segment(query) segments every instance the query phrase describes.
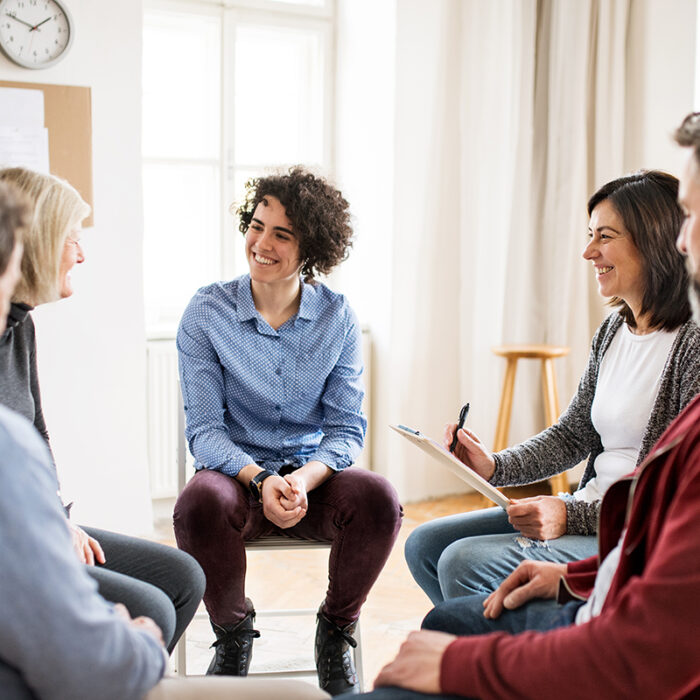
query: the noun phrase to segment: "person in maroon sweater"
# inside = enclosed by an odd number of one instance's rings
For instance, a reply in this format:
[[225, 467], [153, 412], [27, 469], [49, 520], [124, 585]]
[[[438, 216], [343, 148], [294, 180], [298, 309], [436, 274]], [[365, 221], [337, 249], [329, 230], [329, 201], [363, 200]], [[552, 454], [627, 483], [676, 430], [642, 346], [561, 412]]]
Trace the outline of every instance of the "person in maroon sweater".
[[[700, 395], [674, 421], [633, 474], [614, 483], [602, 500], [599, 529], [599, 555], [567, 565], [528, 561], [521, 564], [492, 595], [459, 598], [442, 602], [424, 619], [424, 630], [410, 634], [395, 660], [383, 668], [374, 684], [378, 689], [368, 695], [376, 700], [407, 700], [420, 697], [523, 698], [680, 698], [700, 696], [700, 646], [697, 635], [700, 623]], [[692, 279], [690, 295], [697, 321], [700, 307], [700, 112], [687, 116], [674, 137], [687, 152], [678, 198], [686, 216], [676, 244], [687, 258]]]

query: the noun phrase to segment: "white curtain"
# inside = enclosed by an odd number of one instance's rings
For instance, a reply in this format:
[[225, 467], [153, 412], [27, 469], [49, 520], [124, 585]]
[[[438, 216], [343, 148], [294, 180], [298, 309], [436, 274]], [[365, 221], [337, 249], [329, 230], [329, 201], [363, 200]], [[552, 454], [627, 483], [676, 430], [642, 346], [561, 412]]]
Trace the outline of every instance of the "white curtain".
[[[469, 422], [488, 446], [492, 443], [504, 363], [489, 348], [500, 343], [551, 343], [571, 346], [571, 356], [556, 363], [561, 402], [566, 406], [584, 366], [592, 334], [605, 312], [593, 289], [591, 267], [580, 258], [587, 232], [586, 201], [597, 186], [623, 173], [626, 38], [629, 0], [438, 0], [397, 2], [395, 190], [390, 342], [378, 350], [375, 367], [374, 442], [376, 468], [387, 473], [406, 500], [445, 493], [459, 488], [458, 483], [429, 464], [415, 448], [385, 431], [386, 422], [404, 422], [437, 437], [467, 399], [473, 404]], [[538, 366], [520, 361], [510, 442], [521, 439], [543, 427]]]

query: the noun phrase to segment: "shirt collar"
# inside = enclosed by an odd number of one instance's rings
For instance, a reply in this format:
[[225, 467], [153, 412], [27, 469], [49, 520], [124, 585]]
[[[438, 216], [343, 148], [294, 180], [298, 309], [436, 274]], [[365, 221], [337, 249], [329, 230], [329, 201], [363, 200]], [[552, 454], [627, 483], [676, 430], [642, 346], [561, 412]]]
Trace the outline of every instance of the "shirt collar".
[[245, 321], [253, 319], [257, 317], [257, 313], [252, 296], [250, 275], [246, 274], [240, 278], [237, 287], [237, 312], [239, 321]]
[[7, 320], [6, 329], [0, 336], [4, 340], [9, 336], [13, 329], [22, 323], [33, 308], [26, 304], [12, 302], [10, 308]]
[[11, 304], [8, 316], [8, 325], [17, 325], [25, 320], [28, 314], [33, 308], [33, 307], [24, 303], [14, 302]]
[[298, 317], [310, 320], [315, 320], [319, 315], [321, 308], [321, 304], [318, 292], [318, 288], [314, 285], [306, 283], [302, 281], [302, 288], [300, 306], [298, 313]]
[[[239, 279], [237, 294], [237, 312], [239, 321], [245, 321], [257, 318], [258, 314], [253, 301], [251, 287], [250, 275], [246, 274]], [[297, 314], [298, 318], [313, 320], [317, 318], [320, 312], [321, 302], [318, 295], [316, 286], [301, 281], [301, 297], [299, 310]]]

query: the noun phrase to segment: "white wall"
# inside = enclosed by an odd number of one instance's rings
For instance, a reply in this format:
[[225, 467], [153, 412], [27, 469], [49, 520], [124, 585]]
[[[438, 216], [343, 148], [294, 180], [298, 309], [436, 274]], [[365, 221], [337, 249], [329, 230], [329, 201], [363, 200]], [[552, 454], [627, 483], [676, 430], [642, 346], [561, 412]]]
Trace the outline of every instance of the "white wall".
[[[358, 242], [349, 262], [344, 266], [340, 287], [348, 294], [363, 322], [369, 324], [375, 342], [374, 365], [372, 465], [389, 476], [399, 489], [402, 498], [410, 500], [460, 489], [462, 485], [438, 471], [408, 470], [386, 424], [411, 417], [392, 414], [392, 396], [416, 383], [429, 381], [430, 365], [424, 368], [425, 376], [397, 376], [392, 357], [392, 327], [400, 301], [391, 297], [391, 280], [397, 273], [393, 251], [412, 221], [422, 221], [430, 184], [425, 172], [428, 159], [423, 150], [433, 128], [431, 98], [436, 87], [420, 82], [445, 49], [445, 35], [440, 26], [440, 17], [450, 5], [449, 1], [393, 0], [376, 4], [367, 0], [339, 0], [340, 19], [337, 169], [339, 180], [357, 216]], [[649, 166], [677, 172], [679, 159], [669, 134], [692, 107], [695, 54], [696, 0], [633, 0], [629, 27], [633, 35], [628, 52], [628, 70], [632, 73], [627, 94], [627, 124], [625, 136], [625, 171]], [[564, 386], [560, 377], [560, 402], [565, 406], [576, 385]], [[491, 434], [494, 426], [481, 430], [485, 436]], [[433, 427], [420, 425], [426, 431]]]
[[627, 58], [628, 76], [625, 153], [625, 170], [630, 171], [642, 168], [662, 169], [678, 175], [681, 167], [683, 153], [674, 145], [671, 135], [686, 114], [693, 110], [695, 77], [697, 0], [636, 0], [631, 4], [630, 23], [630, 41]]
[[94, 194], [95, 226], [82, 235], [87, 261], [74, 272], [75, 295], [69, 299], [37, 309], [38, 355], [45, 414], [64, 491], [76, 502], [73, 512], [75, 521], [128, 532], [146, 532], [152, 528], [147, 476], [145, 418], [145, 345], [142, 290], [142, 205], [140, 154], [142, 1], [120, 0], [117, 4], [94, 0], [68, 0], [77, 33], [70, 54], [54, 67], [39, 71], [20, 69], [0, 55], [0, 79], [87, 86], [92, 89]]
[[[395, 0], [378, 3], [374, 0], [338, 0], [336, 127], [337, 144], [335, 160], [338, 185], [350, 203], [355, 233], [355, 240], [349, 259], [334, 272], [334, 287], [346, 293], [361, 322], [370, 327], [373, 350], [373, 377], [387, 376], [386, 359], [390, 342], [392, 266], [394, 151], [395, 38]], [[373, 453], [365, 456], [366, 462], [381, 473], [386, 416], [384, 395], [372, 391], [371, 396], [370, 416], [377, 416], [369, 427], [367, 442]]]

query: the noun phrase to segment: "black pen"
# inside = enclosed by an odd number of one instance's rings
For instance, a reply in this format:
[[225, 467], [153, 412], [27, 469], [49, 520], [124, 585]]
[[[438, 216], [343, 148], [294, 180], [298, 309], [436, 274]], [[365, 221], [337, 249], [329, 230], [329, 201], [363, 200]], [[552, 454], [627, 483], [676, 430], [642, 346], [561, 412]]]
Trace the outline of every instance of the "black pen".
[[462, 408], [459, 415], [458, 422], [449, 451], [453, 453], [458, 443], [457, 432], [463, 428], [464, 424], [470, 408], [470, 404], [466, 403]]

